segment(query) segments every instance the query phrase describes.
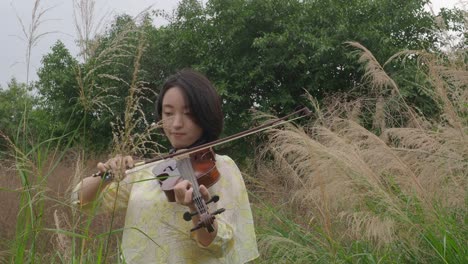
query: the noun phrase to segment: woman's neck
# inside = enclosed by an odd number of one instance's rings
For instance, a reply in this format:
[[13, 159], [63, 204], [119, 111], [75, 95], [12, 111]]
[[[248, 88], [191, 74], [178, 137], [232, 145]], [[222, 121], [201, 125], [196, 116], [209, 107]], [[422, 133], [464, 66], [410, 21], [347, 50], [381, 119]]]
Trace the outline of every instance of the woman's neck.
[[170, 149], [169, 154], [172, 154], [176, 152], [181, 149], [189, 149], [203, 144], [208, 143], [208, 140], [205, 139], [205, 137], [202, 137], [200, 138], [190, 145], [186, 147], [180, 148], [174, 148], [174, 147]]

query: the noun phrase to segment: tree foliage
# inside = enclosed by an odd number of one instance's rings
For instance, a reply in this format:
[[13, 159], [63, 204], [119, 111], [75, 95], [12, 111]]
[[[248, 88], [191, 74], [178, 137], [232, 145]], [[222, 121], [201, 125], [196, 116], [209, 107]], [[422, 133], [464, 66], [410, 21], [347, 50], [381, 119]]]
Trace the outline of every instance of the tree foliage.
[[[76, 109], [79, 98], [79, 91], [76, 79], [76, 75], [79, 65], [77, 60], [71, 55], [66, 47], [61, 41], [57, 41], [51, 49], [51, 52], [45, 55], [42, 60], [42, 65], [37, 73], [40, 80], [35, 85], [41, 96], [41, 105], [43, 109], [47, 110], [50, 115], [50, 119], [54, 121], [52, 130], [60, 134], [77, 127], [80, 121], [81, 117], [78, 109]], [[67, 125], [70, 121], [72, 124]]]
[[34, 102], [34, 98], [29, 94], [29, 90], [26, 84], [17, 82], [17, 79], [12, 79], [8, 84], [8, 88], [4, 90], [0, 88], [0, 130], [7, 135], [13, 136], [15, 132], [20, 125], [24, 117], [24, 113], [30, 111]]
[[223, 98], [230, 131], [243, 129], [248, 119], [247, 111], [253, 107], [282, 114], [289, 112], [306, 100], [302, 96], [306, 91], [319, 99], [338, 91], [348, 91], [360, 85], [362, 76], [355, 58], [349, 56], [350, 49], [343, 43], [350, 40], [359, 42], [370, 49], [379, 60], [385, 60], [401, 49], [434, 49], [437, 41], [434, 20], [431, 14], [424, 10], [427, 0], [395, 1], [379, 1], [361, 0], [341, 1], [337, 0], [321, 1], [277, 0], [210, 0], [204, 6], [198, 1], [186, 0], [181, 2], [169, 26], [153, 29], [149, 60], [155, 69], [155, 79], [164, 74], [184, 67], [194, 67], [206, 73], [215, 83]]
[[[56, 133], [64, 134], [79, 129], [83, 132], [79, 134], [80, 142], [89, 146], [88, 142], [99, 149], [108, 148], [111, 144], [113, 135], [112, 124], [124, 116], [125, 107], [131, 86], [138, 86], [143, 85], [141, 76], [144, 72], [135, 61], [138, 49], [145, 49], [140, 43], [144, 43], [143, 31], [146, 20], [140, 26], [128, 16], [124, 15], [117, 18], [105, 33], [93, 40], [95, 48], [86, 61], [80, 62], [74, 58], [60, 41], [53, 46], [50, 53], [43, 57], [43, 64], [37, 73], [40, 79], [36, 84], [40, 93], [43, 97], [44, 107], [53, 113], [53, 118], [57, 127]], [[145, 93], [140, 96], [149, 96]]]
[[[315, 1], [309, 0], [210, 0], [205, 3], [195, 0], [182, 0], [166, 26], [158, 27], [151, 25], [149, 15], [140, 24], [128, 16], [118, 16], [105, 33], [92, 40], [98, 45], [94, 55], [85, 62], [80, 63], [72, 57], [61, 43], [57, 43], [49, 54], [44, 57], [43, 66], [39, 71], [38, 89], [44, 98], [44, 104], [63, 125], [69, 117], [74, 115], [72, 123], [86, 116], [87, 127], [93, 135], [93, 139], [108, 142], [112, 136], [109, 123], [123, 116], [125, 101], [133, 78], [141, 85], [143, 81], [156, 92], [166, 77], [179, 69], [190, 67], [205, 73], [214, 83], [222, 97], [226, 119], [226, 134], [231, 134], [251, 126], [251, 116], [249, 110], [254, 108], [282, 115], [307, 102], [304, 94], [309, 93], [320, 101], [333, 93], [354, 91], [358, 96], [368, 93], [362, 82], [363, 72], [345, 41], [356, 41], [367, 47], [382, 64], [397, 51], [414, 49], [439, 50], [441, 28], [432, 14], [423, 9], [429, 0], [344, 0]], [[427, 107], [429, 101], [419, 87], [425, 82], [423, 75], [415, 74], [416, 66], [410, 63], [403, 67], [399, 64], [388, 64], [386, 69], [399, 82], [402, 93], [412, 104]], [[143, 59], [134, 72], [136, 46], [143, 38], [145, 42]], [[443, 18], [449, 22], [459, 17], [456, 12], [446, 12]], [[100, 98], [99, 103], [88, 111], [85, 102], [94, 102], [92, 98]], [[143, 107], [148, 114], [154, 111], [153, 105], [149, 103]], [[153, 100], [154, 94], [143, 94]], [[461, 23], [450, 24], [456, 29]]]
[[8, 137], [8, 139], [14, 142], [18, 140], [28, 138], [32, 135], [35, 140], [46, 139], [50, 137], [49, 132], [51, 129], [51, 123], [49, 117], [48, 112], [39, 107], [39, 98], [35, 96], [31, 86], [20, 82], [13, 78], [8, 84], [8, 88], [4, 89], [0, 88], [0, 150], [4, 150], [6, 148], [7, 144], [4, 137]]

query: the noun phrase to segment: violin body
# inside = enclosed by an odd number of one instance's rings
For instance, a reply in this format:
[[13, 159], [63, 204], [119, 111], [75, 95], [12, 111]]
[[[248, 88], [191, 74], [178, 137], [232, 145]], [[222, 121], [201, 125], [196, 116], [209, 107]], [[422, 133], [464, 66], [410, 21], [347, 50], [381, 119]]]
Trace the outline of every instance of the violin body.
[[[213, 185], [219, 180], [220, 174], [216, 167], [215, 152], [211, 148], [203, 150], [190, 154], [189, 156], [198, 184], [199, 185], [203, 185], [207, 188]], [[175, 185], [183, 179], [177, 167], [177, 162], [176, 158], [170, 158], [161, 162], [154, 167], [152, 171], [153, 175], [155, 175], [169, 202], [175, 202], [175, 198], [174, 189]]]

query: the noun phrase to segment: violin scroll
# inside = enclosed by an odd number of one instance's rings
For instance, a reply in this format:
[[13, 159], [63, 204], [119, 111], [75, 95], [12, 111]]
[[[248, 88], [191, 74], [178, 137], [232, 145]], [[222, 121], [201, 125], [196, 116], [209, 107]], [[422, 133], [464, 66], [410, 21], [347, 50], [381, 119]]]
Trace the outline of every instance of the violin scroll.
[[[224, 212], [225, 210], [224, 208], [220, 208], [214, 212], [210, 214], [211, 213], [203, 213], [205, 214], [201, 215], [200, 220], [197, 225], [190, 230], [192, 232], [201, 228], [206, 228], [209, 233], [210, 231], [210, 233], [214, 231], [213, 224], [215, 219], [215, 215], [219, 214]], [[184, 220], [185, 218], [185, 213], [184, 215]]]

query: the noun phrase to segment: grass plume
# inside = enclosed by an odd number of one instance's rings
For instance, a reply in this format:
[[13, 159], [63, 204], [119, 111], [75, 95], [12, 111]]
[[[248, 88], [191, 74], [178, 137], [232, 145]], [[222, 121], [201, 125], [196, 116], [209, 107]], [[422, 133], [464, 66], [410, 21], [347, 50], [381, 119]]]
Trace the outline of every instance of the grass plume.
[[50, 19], [44, 19], [45, 15], [55, 7], [50, 7], [43, 9], [41, 5], [41, 0], [35, 0], [31, 15], [31, 21], [28, 27], [23, 20], [18, 14], [15, 9], [13, 5], [12, 6], [16, 13], [17, 18], [21, 26], [22, 31], [23, 35], [17, 37], [26, 43], [26, 50], [25, 54], [26, 62], [26, 83], [29, 84], [32, 53], [33, 49], [38, 43], [42, 38], [50, 34], [57, 33], [57, 31], [52, 31], [40, 32], [41, 25], [45, 22], [50, 21]]
[[[355, 102], [330, 100], [330, 104], [320, 108], [315, 106], [317, 116], [304, 126], [287, 124], [280, 128], [271, 129], [263, 151], [264, 158], [260, 162], [257, 170], [259, 190], [265, 190], [258, 194], [258, 214], [271, 220], [266, 223], [259, 221], [261, 232], [259, 244], [263, 252], [261, 263], [307, 263], [314, 262], [323, 263], [347, 261], [381, 262], [462, 263], [466, 260], [466, 247], [468, 231], [464, 224], [467, 215], [466, 202], [468, 186], [468, 154], [466, 135], [459, 135], [466, 132], [466, 124], [449, 122], [445, 125], [425, 121], [424, 125], [394, 127], [381, 125], [382, 132], [379, 137], [359, 123], [364, 113], [370, 109], [365, 105], [374, 102], [384, 105], [395, 99], [385, 91], [398, 93], [398, 86], [375, 60], [368, 50], [354, 43], [363, 53], [360, 61], [367, 66], [365, 78], [375, 91], [376, 98], [360, 99]], [[448, 77], [440, 79], [449, 82], [436, 88], [445, 91], [435, 93], [450, 99], [460, 94]], [[375, 115], [386, 124], [393, 124], [390, 112], [376, 110]], [[443, 107], [445, 115], [455, 115], [452, 120], [461, 120], [462, 112]], [[427, 120], [419, 116], [404, 103], [406, 111], [414, 115], [414, 120]], [[274, 202], [270, 204], [265, 203], [265, 196]], [[268, 187], [262, 186], [261, 182], [268, 182]], [[441, 74], [434, 70], [427, 74]], [[317, 106], [315, 101], [310, 103]]]

